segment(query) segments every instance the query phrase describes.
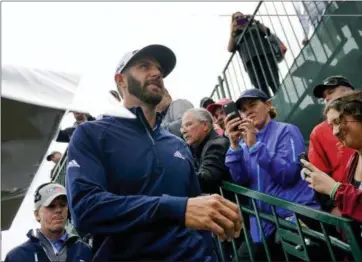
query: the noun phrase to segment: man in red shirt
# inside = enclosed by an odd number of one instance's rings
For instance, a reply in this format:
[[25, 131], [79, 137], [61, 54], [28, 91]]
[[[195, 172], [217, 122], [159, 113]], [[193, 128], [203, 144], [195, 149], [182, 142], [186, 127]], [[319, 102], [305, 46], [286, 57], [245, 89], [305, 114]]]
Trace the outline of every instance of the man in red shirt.
[[[315, 127], [311, 133], [308, 156], [310, 162], [322, 171], [332, 176], [333, 179], [339, 182], [346, 182], [347, 174], [345, 169], [350, 158], [355, 151], [346, 147], [333, 135], [332, 130], [325, 121]], [[313, 91], [314, 96], [317, 98], [323, 99], [324, 103], [327, 104], [345, 93], [354, 89], [354, 88], [349, 80], [341, 76], [331, 76], [324, 80], [323, 84], [316, 86]]]

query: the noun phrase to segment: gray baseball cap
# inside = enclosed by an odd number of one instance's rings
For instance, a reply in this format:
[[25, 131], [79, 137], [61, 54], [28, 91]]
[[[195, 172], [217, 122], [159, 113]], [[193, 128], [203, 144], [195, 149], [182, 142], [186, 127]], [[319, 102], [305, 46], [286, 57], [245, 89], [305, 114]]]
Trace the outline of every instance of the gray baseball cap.
[[138, 59], [146, 57], [151, 57], [155, 59], [160, 65], [163, 71], [163, 77], [166, 78], [169, 73], [173, 70], [176, 64], [176, 57], [173, 51], [169, 48], [165, 46], [161, 45], [150, 45], [141, 49], [132, 51], [133, 52], [127, 52], [122, 58], [118, 64], [116, 70], [115, 74], [122, 73], [128, 64]]
[[35, 210], [37, 210], [42, 206], [47, 207], [51, 204], [53, 200], [60, 196], [66, 196], [66, 190], [62, 185], [55, 183], [51, 183], [39, 188], [35, 194], [35, 199], [34, 204]]

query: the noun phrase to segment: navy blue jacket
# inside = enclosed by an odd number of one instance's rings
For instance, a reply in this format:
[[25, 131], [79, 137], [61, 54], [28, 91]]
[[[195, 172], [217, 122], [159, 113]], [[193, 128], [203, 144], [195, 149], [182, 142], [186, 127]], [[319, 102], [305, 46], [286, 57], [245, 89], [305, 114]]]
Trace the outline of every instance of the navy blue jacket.
[[[31, 230], [26, 234], [29, 238], [27, 241], [8, 252], [5, 259], [5, 262], [51, 262], [52, 260], [46, 253], [40, 242], [40, 239], [33, 234], [32, 235], [33, 230]], [[66, 262], [77, 262], [82, 261], [86, 262], [92, 260], [92, 251], [90, 246], [81, 241], [79, 237], [72, 235], [74, 236], [69, 236], [65, 243], [67, 250], [67, 257]]]
[[91, 233], [94, 237], [93, 245], [97, 252], [95, 260], [99, 261], [114, 260], [120, 260], [206, 261], [215, 260], [211, 236], [210, 232], [192, 230], [185, 228], [185, 211], [188, 198], [200, 195], [200, 187], [193, 166], [191, 153], [183, 141], [160, 127], [160, 118], [158, 118], [157, 127], [152, 130], [144, 116], [141, 108], [132, 108], [131, 111], [136, 114], [137, 119], [128, 119], [112, 117], [106, 117], [96, 121], [83, 123], [76, 130], [72, 137], [68, 150], [67, 182], [66, 187], [72, 217], [78, 230], [85, 233]]

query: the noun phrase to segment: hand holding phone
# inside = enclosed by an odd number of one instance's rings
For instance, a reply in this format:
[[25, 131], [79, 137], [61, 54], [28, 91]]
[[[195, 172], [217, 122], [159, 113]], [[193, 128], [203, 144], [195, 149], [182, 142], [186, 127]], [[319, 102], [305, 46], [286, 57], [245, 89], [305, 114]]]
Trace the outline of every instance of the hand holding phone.
[[237, 121], [237, 119], [241, 119], [240, 115], [235, 103], [232, 101], [222, 106], [223, 111], [227, 117], [226, 128], [230, 142], [230, 146], [234, 149], [238, 149], [238, 146], [241, 133], [238, 129], [239, 124], [240, 126], [240, 121]]
[[229, 121], [237, 117], [239, 117], [241, 119], [239, 112], [236, 106], [235, 102], [231, 101], [230, 102], [222, 106], [222, 109], [227, 117], [229, 117]]
[[[307, 173], [303, 171], [306, 169], [309, 170], [309, 168], [308, 168], [304, 165], [302, 161], [301, 160], [301, 164], [303, 168], [301, 171], [301, 176], [303, 180], [306, 180], [304, 179], [310, 175], [307, 174], [305, 174]], [[309, 161], [308, 156], [306, 152], [302, 152], [299, 156], [299, 159], [302, 160], [310, 162]]]

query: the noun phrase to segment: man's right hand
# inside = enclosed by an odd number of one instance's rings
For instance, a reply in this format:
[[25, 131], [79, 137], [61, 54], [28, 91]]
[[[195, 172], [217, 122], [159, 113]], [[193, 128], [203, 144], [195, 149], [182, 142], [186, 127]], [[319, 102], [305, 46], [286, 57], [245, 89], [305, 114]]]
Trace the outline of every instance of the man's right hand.
[[216, 234], [221, 240], [230, 240], [239, 237], [242, 226], [242, 220], [238, 206], [230, 201], [216, 194], [206, 196], [202, 196], [188, 199], [185, 217], [185, 223], [186, 227], [197, 230], [208, 230]]
[[242, 30], [243, 28], [243, 26], [239, 25], [238, 25], [236, 21], [233, 21], [231, 24], [231, 36], [234, 37], [235, 37], [238, 30]]

